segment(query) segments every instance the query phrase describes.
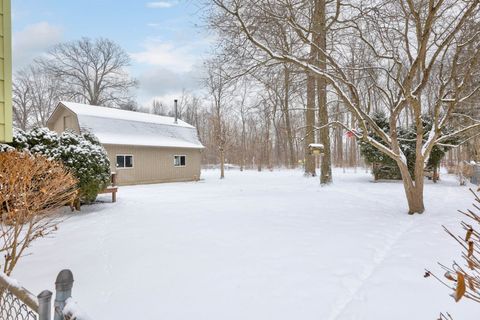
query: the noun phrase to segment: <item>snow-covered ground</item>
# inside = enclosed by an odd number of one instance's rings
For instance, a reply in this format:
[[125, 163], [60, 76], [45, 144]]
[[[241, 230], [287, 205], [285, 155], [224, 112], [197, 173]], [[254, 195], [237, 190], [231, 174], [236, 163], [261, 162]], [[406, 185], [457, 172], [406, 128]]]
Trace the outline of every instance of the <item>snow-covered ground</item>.
[[[222, 320], [313, 319], [317, 320], [352, 319], [376, 320], [435, 319], [441, 311], [450, 311], [456, 319], [469, 320], [478, 318], [480, 306], [466, 300], [456, 305], [445, 288], [434, 280], [423, 278], [425, 267], [437, 270], [436, 261], [448, 263], [459, 254], [459, 248], [443, 231], [441, 225], [456, 227], [461, 217], [455, 210], [470, 207], [472, 200], [467, 188], [458, 186], [454, 177], [443, 176], [444, 180], [435, 185], [428, 182], [425, 192], [427, 212], [422, 215], [408, 216], [401, 184], [396, 182], [372, 183], [371, 175], [361, 172], [335, 170], [335, 182], [332, 186], [320, 187], [317, 179], [303, 178], [300, 171], [253, 172], [228, 171], [225, 181], [218, 180], [218, 171], [203, 171], [203, 181], [194, 182], [121, 187], [116, 204], [106, 203], [89, 206], [63, 223], [55, 237], [41, 240], [30, 249], [32, 253], [21, 261], [13, 276], [37, 294], [44, 289], [52, 290], [56, 274], [63, 268], [71, 268], [75, 277], [73, 296], [82, 308], [94, 319]], [[101, 196], [101, 200], [108, 201], [108, 196]]]

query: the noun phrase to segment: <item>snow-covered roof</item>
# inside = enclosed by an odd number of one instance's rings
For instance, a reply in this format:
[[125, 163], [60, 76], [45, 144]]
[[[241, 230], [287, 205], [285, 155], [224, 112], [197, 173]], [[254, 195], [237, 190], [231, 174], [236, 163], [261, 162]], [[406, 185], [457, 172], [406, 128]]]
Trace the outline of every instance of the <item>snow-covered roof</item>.
[[310, 145], [309, 143], [309, 148], [319, 149], [323, 149], [324, 147], [324, 145], [319, 143], [311, 143]]
[[170, 117], [124, 110], [62, 101], [59, 103], [76, 114], [81, 129], [85, 129], [95, 134], [102, 144], [147, 146], [187, 148], [193, 148], [200, 149], [204, 147], [198, 139], [197, 130], [189, 124], [181, 120], [174, 124], [174, 118]]

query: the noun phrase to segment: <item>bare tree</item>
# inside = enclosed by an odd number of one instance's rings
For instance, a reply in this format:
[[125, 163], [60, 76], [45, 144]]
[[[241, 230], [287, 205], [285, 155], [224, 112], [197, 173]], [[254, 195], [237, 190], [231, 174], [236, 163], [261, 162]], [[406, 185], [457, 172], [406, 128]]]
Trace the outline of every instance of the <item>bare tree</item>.
[[30, 94], [31, 90], [30, 85], [28, 80], [20, 76], [20, 77], [17, 76], [13, 82], [13, 110], [14, 122], [17, 127], [23, 130], [27, 130], [29, 128], [32, 121], [32, 107], [31, 96]]
[[25, 130], [37, 126], [45, 126], [48, 119], [59, 101], [62, 99], [60, 89], [60, 83], [58, 79], [44, 72], [44, 70], [35, 64], [26, 67], [15, 74], [13, 85], [13, 105], [16, 122], [19, 127]]
[[47, 58], [37, 60], [47, 73], [61, 80], [61, 90], [63, 95], [73, 99], [93, 105], [113, 106], [118, 105], [128, 105], [132, 98], [130, 90], [136, 86], [137, 82], [130, 77], [125, 69], [130, 63], [130, 59], [127, 53], [117, 44], [110, 40], [101, 38], [94, 40], [86, 38], [80, 40], [58, 44], [51, 49]]
[[155, 98], [152, 102], [151, 112], [154, 114], [159, 115], [166, 116], [168, 113], [166, 106], [160, 101], [156, 99]]
[[[323, 151], [320, 174], [320, 180], [321, 184], [327, 184], [332, 182], [331, 155], [330, 138], [329, 125], [328, 127], [329, 118], [327, 98], [327, 82], [324, 77], [317, 77], [317, 86], [318, 112], [319, 136], [319, 140], [323, 146]], [[325, 72], [327, 67], [327, 63], [325, 54], [327, 53], [327, 31], [328, 33], [326, 6], [326, 0], [315, 0], [312, 23], [312, 38], [313, 46], [317, 61], [316, 64], [319, 68]]]
[[236, 109], [238, 113], [241, 123], [240, 135], [241, 145], [240, 171], [242, 171], [245, 169], [246, 161], [247, 146], [246, 137], [246, 130], [247, 118], [252, 111], [252, 107], [248, 103], [248, 89], [249, 89], [247, 81], [242, 81], [239, 96], [237, 103]]
[[205, 85], [213, 102], [212, 108], [214, 133], [220, 160], [220, 171], [221, 169], [220, 177], [222, 180], [225, 176], [225, 155], [227, 143], [227, 128], [224, 116], [225, 110], [228, 105], [227, 99], [231, 83], [229, 81], [229, 77], [224, 67], [224, 61], [215, 59], [207, 62], [206, 64], [207, 72], [207, 76], [205, 80]]
[[[467, 102], [479, 91], [480, 84], [471, 86], [471, 71], [478, 66], [480, 55], [480, 33], [464, 33], [468, 22], [479, 20], [479, 1], [442, 0], [397, 2], [380, 0], [344, 4], [349, 9], [341, 11], [339, 2], [334, 17], [340, 15], [338, 31], [344, 39], [330, 52], [326, 52], [311, 39], [309, 25], [303, 19], [302, 3], [285, 0], [271, 2], [244, 0], [213, 0], [214, 4], [228, 22], [228, 28], [235, 29], [242, 39], [264, 53], [266, 59], [295, 65], [325, 80], [355, 119], [358, 128], [352, 128], [342, 123], [330, 122], [326, 125], [338, 125], [355, 134], [358, 139], [370, 144], [394, 160], [400, 169], [410, 213], [423, 213], [425, 208], [423, 200], [424, 176], [424, 167], [434, 146], [443, 143], [452, 137], [464, 134], [480, 127], [480, 123], [473, 119], [456, 132], [445, 134], [445, 129], [458, 107]], [[281, 50], [258, 30], [259, 16], [263, 18], [262, 30], [268, 30], [273, 25], [284, 24], [304, 42], [306, 48], [313, 46], [323, 54], [327, 64], [327, 69], [306, 59], [304, 51], [288, 52]], [[364, 71], [369, 77], [370, 85], [367, 90], [379, 96], [378, 104], [389, 113], [390, 132], [386, 132], [377, 125], [369, 113], [370, 105], [363, 94], [363, 88], [355, 83], [347, 73], [352, 67]], [[398, 133], [401, 116], [406, 109], [412, 110], [415, 125], [416, 137], [414, 173], [410, 173], [405, 154]], [[356, 66], [351, 66], [349, 57], [357, 52], [344, 52], [345, 46], [351, 39], [359, 39], [368, 55], [375, 58], [370, 66], [360, 60]], [[430, 110], [434, 125], [426, 133], [423, 124], [423, 115]], [[425, 106], [428, 88], [434, 93], [433, 105]], [[371, 138], [372, 131], [379, 136], [381, 141]]]

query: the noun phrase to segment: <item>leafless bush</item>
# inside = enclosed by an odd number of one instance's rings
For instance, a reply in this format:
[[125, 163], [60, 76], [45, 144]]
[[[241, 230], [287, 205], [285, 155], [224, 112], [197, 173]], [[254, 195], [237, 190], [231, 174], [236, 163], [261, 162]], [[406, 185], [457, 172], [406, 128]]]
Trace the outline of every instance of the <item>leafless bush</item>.
[[[480, 303], [480, 234], [478, 230], [480, 229], [480, 197], [471, 189], [476, 201], [473, 205], [473, 209], [469, 209], [465, 211], [459, 211], [466, 219], [460, 223], [465, 233], [464, 235], [456, 235], [444, 226], [445, 231], [462, 247], [462, 257], [465, 262], [461, 263], [453, 261], [451, 267], [441, 264], [440, 265], [445, 271], [443, 277], [434, 274], [427, 270], [425, 276], [426, 277], [432, 276], [452, 291], [452, 296], [457, 302], [464, 298]], [[445, 315], [441, 314], [440, 319], [452, 319], [449, 314]]]
[[14, 151], [0, 153], [0, 253], [4, 256], [2, 268], [4, 273], [9, 275], [32, 242], [38, 238], [44, 237], [56, 231], [58, 222], [56, 210], [67, 204], [71, 204], [77, 195], [77, 182], [71, 173], [67, 171], [62, 164], [49, 160], [42, 156]]

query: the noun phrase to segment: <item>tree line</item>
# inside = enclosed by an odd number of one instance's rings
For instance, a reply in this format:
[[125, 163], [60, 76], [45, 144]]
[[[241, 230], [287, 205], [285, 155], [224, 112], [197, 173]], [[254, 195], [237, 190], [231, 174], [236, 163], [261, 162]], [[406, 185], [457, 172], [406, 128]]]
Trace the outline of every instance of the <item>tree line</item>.
[[[303, 111], [300, 126], [304, 131], [302, 136], [306, 175], [315, 175], [315, 160], [306, 147], [314, 141], [322, 143], [325, 147], [320, 170], [322, 184], [332, 182], [331, 161], [338, 148], [332, 153], [331, 141], [349, 143], [346, 139], [339, 139], [337, 128], [355, 137], [357, 141], [369, 144], [394, 161], [400, 170], [410, 214], [424, 212], [423, 194], [425, 166], [435, 146], [447, 146], [454, 136], [461, 142], [450, 147], [454, 147], [478, 135], [480, 124], [478, 116], [480, 55], [480, 24], [479, 1], [441, 0], [377, 0], [373, 1], [303, 0], [256, 1], [252, 0], [212, 0], [205, 3], [206, 22], [219, 39], [216, 59], [224, 65], [220, 68], [232, 79], [247, 77], [265, 80], [271, 72], [283, 80], [283, 91], [292, 97], [296, 91]], [[411, 143], [405, 143], [398, 133], [407, 127], [414, 128], [414, 163], [410, 165], [405, 154], [410, 151]], [[388, 131], [379, 126], [372, 115], [382, 110], [387, 115]], [[293, 111], [296, 106], [284, 102], [282, 107]], [[423, 124], [426, 118], [431, 119], [432, 124], [427, 130]], [[222, 131], [217, 129], [218, 142], [222, 142]]]
[[[207, 165], [227, 162], [243, 168], [268, 169], [275, 167], [302, 167], [305, 130], [303, 126], [304, 120], [303, 97], [301, 92], [302, 80], [295, 72], [278, 73], [280, 69], [274, 67], [264, 74], [259, 73], [233, 79], [226, 72], [231, 67], [214, 55], [212, 59], [204, 62], [204, 76], [198, 78], [205, 92], [193, 93], [186, 88], [178, 98], [178, 114], [181, 119], [197, 127], [200, 139], [207, 148], [203, 154], [203, 163]], [[59, 101], [63, 100], [124, 109], [167, 116], [174, 116], [173, 101], [153, 100], [150, 105], [141, 105], [135, 101], [133, 89], [140, 84], [128, 75], [126, 69], [130, 64], [130, 57], [119, 45], [108, 39], [82, 39], [53, 46], [44, 57], [38, 58], [15, 74], [13, 87], [14, 119], [16, 127], [24, 130], [44, 126]], [[344, 154], [342, 133], [338, 131], [340, 137], [335, 159], [337, 164], [342, 163]], [[353, 164], [356, 156], [349, 159], [349, 164]], [[356, 146], [352, 142], [352, 150], [356, 153]], [[338, 117], [344, 116], [340, 111]]]

